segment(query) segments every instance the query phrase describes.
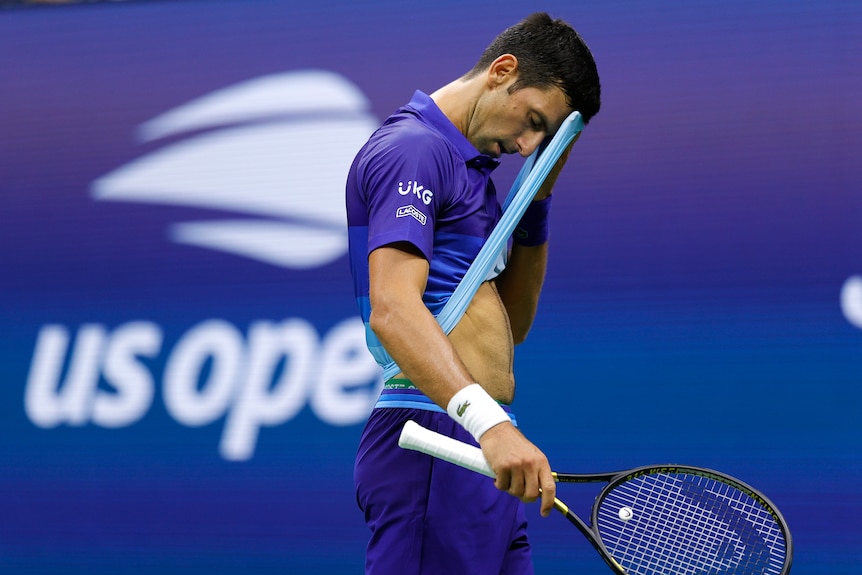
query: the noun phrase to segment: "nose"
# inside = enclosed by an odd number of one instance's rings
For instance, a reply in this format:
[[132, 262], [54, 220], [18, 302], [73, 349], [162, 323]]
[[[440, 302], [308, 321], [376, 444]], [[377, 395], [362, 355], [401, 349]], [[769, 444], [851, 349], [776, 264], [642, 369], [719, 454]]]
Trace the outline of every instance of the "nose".
[[527, 157], [531, 155], [543, 141], [545, 135], [544, 132], [534, 131], [523, 135], [516, 140], [519, 154], [523, 157]]

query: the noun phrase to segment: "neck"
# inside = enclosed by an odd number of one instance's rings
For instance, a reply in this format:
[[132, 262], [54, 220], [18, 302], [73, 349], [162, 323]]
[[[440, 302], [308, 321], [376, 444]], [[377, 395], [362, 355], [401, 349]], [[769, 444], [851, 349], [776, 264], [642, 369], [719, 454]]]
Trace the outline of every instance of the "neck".
[[430, 95], [432, 99], [444, 114], [465, 136], [469, 138], [468, 129], [470, 125], [482, 87], [481, 75], [470, 79], [460, 78], [440, 88]]

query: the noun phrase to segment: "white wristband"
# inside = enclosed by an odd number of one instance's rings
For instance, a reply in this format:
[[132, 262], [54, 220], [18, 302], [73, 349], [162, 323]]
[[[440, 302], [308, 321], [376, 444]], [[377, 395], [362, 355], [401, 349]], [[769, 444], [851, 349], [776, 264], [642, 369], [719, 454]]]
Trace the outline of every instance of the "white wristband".
[[474, 383], [462, 389], [453, 396], [447, 405], [447, 412], [453, 419], [464, 427], [474, 438], [478, 442], [481, 436], [490, 428], [500, 423], [510, 420], [509, 416], [497, 402], [478, 384]]

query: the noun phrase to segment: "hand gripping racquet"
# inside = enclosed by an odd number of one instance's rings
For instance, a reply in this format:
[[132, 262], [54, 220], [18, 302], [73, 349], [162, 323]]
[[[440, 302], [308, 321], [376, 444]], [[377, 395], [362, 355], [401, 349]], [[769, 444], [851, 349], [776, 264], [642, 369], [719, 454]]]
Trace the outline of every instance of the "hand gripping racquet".
[[[750, 486], [722, 473], [702, 468], [674, 465], [640, 467], [621, 472], [590, 474], [554, 473], [555, 481], [562, 483], [607, 482], [593, 504], [590, 527], [561, 501], [555, 498], [555, 507], [584, 534], [617, 575], [785, 575], [789, 573], [792, 559], [791, 534], [783, 517], [765, 496]], [[491, 477], [496, 477], [479, 448], [426, 429], [409, 420], [404, 426], [399, 441], [400, 447], [422, 452]]]

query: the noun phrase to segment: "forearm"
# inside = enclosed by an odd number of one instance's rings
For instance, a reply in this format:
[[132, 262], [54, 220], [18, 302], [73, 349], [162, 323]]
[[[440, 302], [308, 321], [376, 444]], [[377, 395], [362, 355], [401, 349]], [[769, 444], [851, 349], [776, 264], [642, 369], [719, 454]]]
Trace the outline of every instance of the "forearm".
[[490, 429], [502, 423], [511, 423], [507, 414], [484, 388], [474, 381], [435, 319], [422, 304], [415, 305], [396, 296], [397, 305], [372, 308], [372, 328], [406, 376], [422, 391], [468, 431], [477, 441]]
[[384, 303], [378, 302], [372, 307], [371, 328], [403, 373], [426, 395], [439, 406], [446, 408], [451, 397], [461, 389], [474, 382], [468, 371], [434, 317], [421, 303], [392, 301]]
[[544, 283], [547, 266], [548, 244], [544, 243], [536, 246], [524, 246], [516, 243], [513, 247], [506, 269], [497, 279], [497, 288], [509, 317], [514, 344], [519, 344], [525, 340], [537, 313], [539, 297]]
[[370, 290], [369, 294], [371, 306], [370, 327], [405, 375], [434, 402], [445, 409], [451, 397], [461, 389], [474, 382], [450, 341], [422, 300], [428, 273], [428, 262], [405, 243], [377, 249], [369, 257]]

